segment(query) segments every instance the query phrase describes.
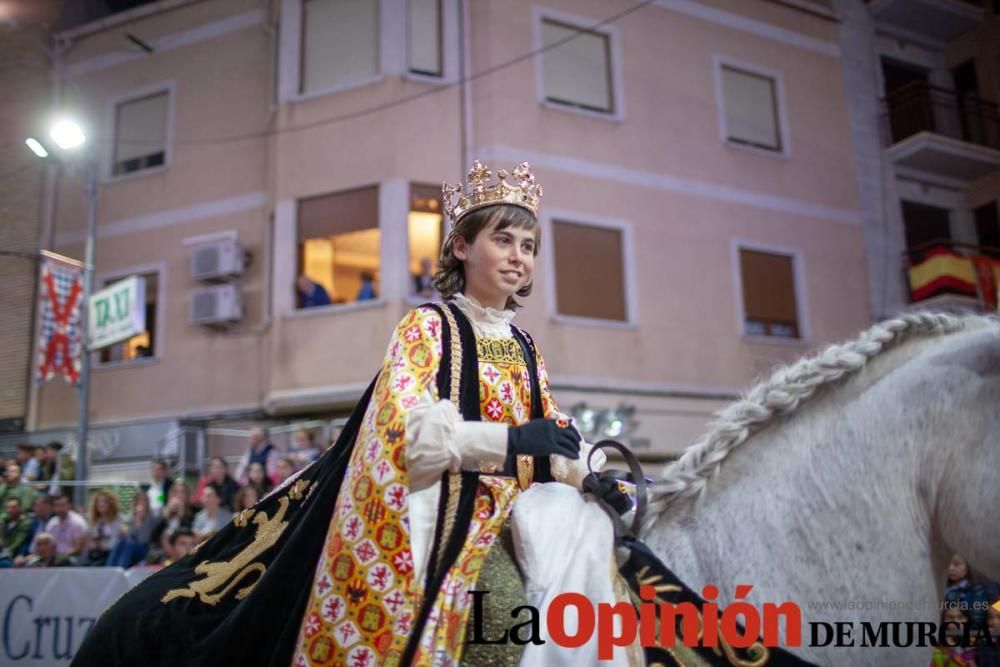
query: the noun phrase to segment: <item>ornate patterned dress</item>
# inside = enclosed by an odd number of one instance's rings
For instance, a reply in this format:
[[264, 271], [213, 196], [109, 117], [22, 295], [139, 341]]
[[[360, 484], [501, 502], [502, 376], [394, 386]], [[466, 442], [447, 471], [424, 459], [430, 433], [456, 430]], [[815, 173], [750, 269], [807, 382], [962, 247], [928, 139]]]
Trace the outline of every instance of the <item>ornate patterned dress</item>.
[[[441, 314], [428, 306], [408, 312], [393, 334], [337, 502], [302, 623], [292, 665], [392, 666], [412, 658], [413, 664], [440, 665], [458, 664], [471, 604], [470, 592], [519, 492], [532, 484], [536, 462], [530, 457], [518, 457], [516, 476], [501, 474], [506, 457], [506, 429], [530, 420], [532, 400], [528, 363], [509, 323], [514, 312], [499, 313], [458, 295], [454, 302], [473, 324], [477, 358], [480, 423], [463, 420], [454, 403], [439, 395], [434, 381], [443, 359]], [[417, 617], [425, 595], [425, 573], [431, 576], [443, 542], [430, 539], [440, 515], [457, 512], [457, 492], [441, 488], [460, 470], [479, 470], [471, 518], [463, 544], [436, 589], [437, 595], [422, 619]], [[550, 392], [543, 358], [534, 352], [543, 414], [547, 419], [560, 417]], [[552, 467], [556, 477], [566, 477], [570, 467], [564, 458]], [[419, 642], [405, 652], [412, 633], [419, 632]], [[462, 354], [454, 335], [450, 354]]]

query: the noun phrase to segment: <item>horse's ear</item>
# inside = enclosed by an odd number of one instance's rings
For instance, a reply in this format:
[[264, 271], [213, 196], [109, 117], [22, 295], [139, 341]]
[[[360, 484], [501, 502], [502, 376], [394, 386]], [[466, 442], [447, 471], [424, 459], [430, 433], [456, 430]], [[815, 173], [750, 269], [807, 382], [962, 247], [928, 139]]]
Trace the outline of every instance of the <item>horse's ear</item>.
[[938, 365], [960, 366], [982, 377], [989, 377], [1000, 376], [1000, 331], [994, 330], [989, 330], [976, 335], [972, 341], [958, 349], [952, 350], [936, 355], [932, 358], [931, 363]]

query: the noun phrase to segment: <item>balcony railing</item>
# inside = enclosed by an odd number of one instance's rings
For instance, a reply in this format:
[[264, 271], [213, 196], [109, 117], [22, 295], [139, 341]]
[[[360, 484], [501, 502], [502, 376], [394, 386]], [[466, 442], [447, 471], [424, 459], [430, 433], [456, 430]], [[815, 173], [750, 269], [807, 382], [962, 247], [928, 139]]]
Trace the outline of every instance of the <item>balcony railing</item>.
[[920, 132], [929, 132], [971, 143], [1000, 150], [1000, 111], [995, 103], [985, 100], [974, 94], [960, 95], [955, 91], [918, 81], [910, 83], [888, 95], [883, 101], [882, 127], [884, 145], [892, 145]]
[[946, 297], [960, 297], [974, 304], [976, 300], [984, 311], [996, 311], [1000, 278], [1000, 248], [973, 245], [944, 239], [940, 239], [910, 247], [903, 255], [909, 289], [910, 302], [915, 303]]

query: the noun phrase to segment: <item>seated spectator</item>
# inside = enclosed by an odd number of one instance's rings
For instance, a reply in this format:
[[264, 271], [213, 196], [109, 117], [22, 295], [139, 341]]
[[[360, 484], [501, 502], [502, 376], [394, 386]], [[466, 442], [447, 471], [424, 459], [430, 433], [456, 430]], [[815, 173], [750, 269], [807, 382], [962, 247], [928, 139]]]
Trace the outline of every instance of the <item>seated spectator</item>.
[[4, 504], [4, 513], [0, 519], [0, 547], [8, 553], [11, 559], [28, 554], [30, 545], [32, 519], [23, 513], [19, 497], [9, 497]]
[[112, 550], [108, 558], [107, 565], [128, 568], [142, 562], [149, 552], [153, 532], [157, 525], [159, 518], [150, 509], [148, 496], [140, 491], [133, 499], [133, 506], [131, 515], [125, 523], [124, 534]]
[[936, 648], [931, 661], [931, 667], [974, 667], [976, 658], [976, 648], [969, 646], [961, 646], [967, 625], [971, 621], [969, 611], [956, 606], [949, 606], [944, 609], [941, 615], [941, 623], [945, 628], [946, 644]]
[[[27, 443], [18, 444], [15, 459], [19, 466], [22, 472], [22, 476], [25, 482], [31, 482], [37, 480], [39, 475], [39, 464], [35, 457], [35, 446]], [[27, 505], [24, 509], [28, 509]]]
[[77, 558], [82, 557], [85, 544], [88, 527], [86, 520], [79, 514], [71, 509], [71, 504], [69, 498], [60, 492], [53, 496], [53, 515], [49, 520], [46, 526], [45, 532], [50, 534], [55, 541], [55, 550], [58, 555], [67, 557], [71, 562]]
[[19, 563], [19, 566], [29, 568], [54, 567], [68, 566], [72, 564], [68, 556], [58, 554], [56, 548], [56, 542], [54, 536], [46, 532], [42, 532], [36, 535], [33, 548], [30, 554]]
[[248, 509], [252, 509], [260, 499], [258, 492], [254, 486], [247, 486], [240, 489], [235, 498], [234, 503], [234, 511], [238, 513]]
[[166, 504], [173, 481], [170, 479], [168, 466], [165, 460], [161, 459], [154, 459], [150, 465], [151, 482], [147, 492], [150, 502], [150, 507], [153, 513], [157, 514], [161, 514]]
[[203, 498], [203, 509], [196, 514], [192, 526], [192, 530], [198, 543], [203, 541], [222, 528], [232, 519], [233, 515], [228, 509], [221, 507], [221, 499], [213, 486], [208, 486], [204, 489]]
[[278, 477], [276, 486], [280, 486], [282, 484], [296, 472], [296, 467], [291, 458], [286, 457], [279, 460], [277, 468], [278, 470]]
[[110, 492], [102, 489], [95, 492], [90, 499], [88, 513], [90, 524], [87, 534], [88, 547], [86, 561], [81, 564], [93, 566], [104, 566], [109, 556], [124, 532], [124, 523], [120, 515], [120, 509], [117, 497]]
[[153, 532], [152, 541], [160, 545], [163, 554], [168, 554], [168, 538], [181, 527], [190, 531], [193, 524], [195, 511], [190, 502], [190, 493], [186, 484], [179, 481], [171, 487], [169, 497], [158, 524]]
[[[986, 610], [986, 628], [991, 638], [992, 642], [992, 646], [977, 646], [976, 667], [1000, 667], [1000, 611], [991, 606]], [[998, 598], [990, 598], [992, 602]]]
[[985, 624], [985, 609], [986, 605], [982, 604], [986, 599], [985, 591], [982, 586], [977, 585], [973, 578], [966, 561], [960, 554], [954, 554], [950, 562], [947, 573], [946, 588], [944, 596], [944, 607], [956, 606], [969, 613], [972, 621], [977, 627]]
[[58, 479], [59, 469], [58, 471], [59, 455], [63, 445], [57, 441], [49, 442], [44, 448], [40, 449], [41, 455], [39, 469], [39, 475], [36, 480], [46, 482]]
[[181, 559], [189, 554], [194, 548], [197, 543], [194, 535], [189, 528], [181, 527], [170, 534], [165, 552], [166, 558], [163, 563], [166, 566], [171, 564]]
[[22, 509], [25, 510], [32, 507], [36, 493], [32, 488], [23, 482], [20, 467], [15, 461], [9, 461], [5, 469], [4, 484], [0, 485], [0, 506], [3, 506], [7, 499], [14, 497], [19, 499]]
[[294, 433], [292, 447], [289, 452], [289, 457], [299, 470], [307, 466], [319, 457], [322, 451], [318, 444], [314, 440], [313, 432], [305, 428], [299, 428]]
[[272, 482], [276, 477], [276, 468], [279, 457], [279, 450], [270, 440], [269, 430], [265, 427], [255, 427], [250, 430], [249, 437], [249, 447], [242, 457], [235, 472], [235, 476], [241, 485], [245, 485], [248, 481], [249, 469], [254, 464], [262, 464], [266, 477], [270, 478]]
[[248, 472], [248, 477], [247, 486], [252, 487], [256, 490], [259, 498], [263, 498], [274, 486], [270, 478], [266, 475], [264, 466], [259, 463], [255, 463], [250, 465]]
[[312, 280], [303, 274], [299, 276], [296, 282], [296, 288], [299, 308], [306, 308], [331, 305], [331, 300], [329, 295], [323, 286]]
[[200, 479], [194, 495], [194, 502], [201, 502], [204, 489], [208, 486], [214, 488], [220, 500], [222, 506], [231, 511], [233, 504], [233, 499], [240, 486], [228, 473], [228, 465], [222, 457], [215, 457], [210, 460], [208, 468], [208, 474]]
[[[52, 515], [52, 497], [45, 493], [39, 493], [36, 497], [32, 508], [31, 541], [33, 541], [36, 535], [44, 531], [47, 524]], [[29, 544], [28, 552], [30, 551], [33, 545]]]

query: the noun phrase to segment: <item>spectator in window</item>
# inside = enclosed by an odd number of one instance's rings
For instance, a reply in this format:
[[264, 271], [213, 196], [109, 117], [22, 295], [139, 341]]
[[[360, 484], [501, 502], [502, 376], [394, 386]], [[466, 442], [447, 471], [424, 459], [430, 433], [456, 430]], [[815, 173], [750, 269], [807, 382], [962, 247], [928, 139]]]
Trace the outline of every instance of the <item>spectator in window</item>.
[[215, 457], [210, 460], [208, 468], [208, 474], [200, 479], [194, 495], [195, 502], [203, 502], [202, 498], [205, 488], [210, 487], [214, 488], [224, 508], [231, 510], [233, 506], [233, 500], [236, 493], [239, 489], [239, 485], [228, 473], [228, 465], [222, 457]]
[[41, 449], [41, 455], [39, 475], [37, 481], [49, 481], [57, 479], [58, 471], [58, 460], [60, 451], [62, 448], [62, 443], [54, 440]]
[[55, 541], [56, 553], [67, 558], [71, 561], [83, 555], [88, 527], [87, 523], [83, 516], [72, 510], [69, 498], [60, 492], [53, 496], [53, 515], [46, 526], [45, 532], [50, 533]]
[[253, 488], [257, 493], [259, 498], [266, 496], [274, 487], [274, 483], [265, 473], [263, 466], [259, 463], [251, 464], [248, 474], [247, 486]]
[[279, 457], [279, 452], [277, 448], [270, 440], [269, 430], [265, 427], [256, 427], [250, 430], [249, 439], [249, 447], [238, 465], [235, 475], [240, 484], [247, 484], [249, 477], [249, 469], [254, 464], [259, 464], [263, 467], [265, 475], [272, 481], [277, 478], [277, 464]]
[[181, 527], [171, 533], [168, 540], [165, 552], [167, 558], [162, 562], [166, 566], [181, 559], [189, 554], [194, 548], [197, 543], [196, 539], [190, 528], [185, 527]]
[[30, 546], [31, 530], [32, 521], [22, 510], [20, 499], [16, 497], [9, 497], [4, 504], [4, 513], [0, 520], [0, 548], [6, 551], [12, 559], [27, 554]]
[[969, 613], [972, 621], [978, 626], [982, 626], [985, 621], [985, 609], [986, 605], [982, 604], [986, 599], [985, 590], [975, 582], [965, 559], [960, 554], [954, 554], [949, 564], [944, 599], [945, 606], [956, 606]]
[[98, 490], [91, 496], [88, 511], [90, 525], [87, 535], [88, 547], [86, 560], [84, 564], [92, 566], [105, 566], [111, 552], [115, 547], [125, 531], [124, 523], [120, 515], [120, 507], [116, 496], [108, 491], [104, 490]]
[[313, 431], [303, 427], [296, 430], [293, 436], [293, 446], [288, 456], [297, 467], [301, 469], [308, 465], [318, 458], [322, 451], [318, 444], [314, 441]]
[[421, 273], [413, 275], [414, 285], [414, 294], [423, 298], [434, 298], [436, 293], [433, 284], [433, 263], [431, 258], [425, 257], [420, 261]]
[[232, 518], [232, 512], [225, 508], [221, 507], [221, 498], [213, 486], [206, 486], [203, 493], [203, 509], [196, 514], [193, 523], [192, 528], [196, 541], [200, 542], [206, 539], [225, 526]]
[[0, 486], [0, 507], [10, 498], [17, 498], [20, 502], [21, 507], [26, 509], [32, 507], [36, 493], [34, 490], [22, 481], [21, 469], [19, 465], [16, 461], [9, 461], [5, 469], [5, 483]]
[[372, 300], [378, 298], [373, 284], [374, 278], [373, 274], [363, 270], [360, 274], [361, 286], [357, 295], [356, 301]]
[[135, 496], [131, 515], [125, 523], [123, 535], [111, 552], [106, 565], [128, 568], [141, 562], [148, 554], [153, 532], [157, 525], [159, 518], [151, 511], [148, 496], [140, 492]]
[[15, 458], [22, 471], [22, 476], [25, 482], [31, 482], [37, 480], [40, 472], [39, 468], [39, 464], [34, 455], [35, 448], [32, 444], [23, 443], [18, 445]]
[[156, 459], [151, 462], [150, 472], [152, 481], [149, 486], [147, 493], [150, 503], [150, 510], [157, 515], [161, 514], [166, 504], [173, 481], [169, 476], [168, 466], [165, 460], [161, 459]]
[[34, 546], [31, 552], [19, 565], [28, 568], [57, 567], [68, 566], [72, 564], [67, 556], [57, 553], [56, 546], [56, 542], [54, 536], [46, 532], [41, 532], [35, 537]]
[[240, 489], [235, 498], [234, 503], [234, 511], [238, 513], [248, 509], [252, 509], [261, 498], [256, 488], [248, 485]]
[[331, 305], [332, 302], [329, 295], [323, 286], [310, 279], [306, 275], [302, 274], [298, 278], [296, 282], [296, 289], [298, 297], [298, 308], [306, 308]]

